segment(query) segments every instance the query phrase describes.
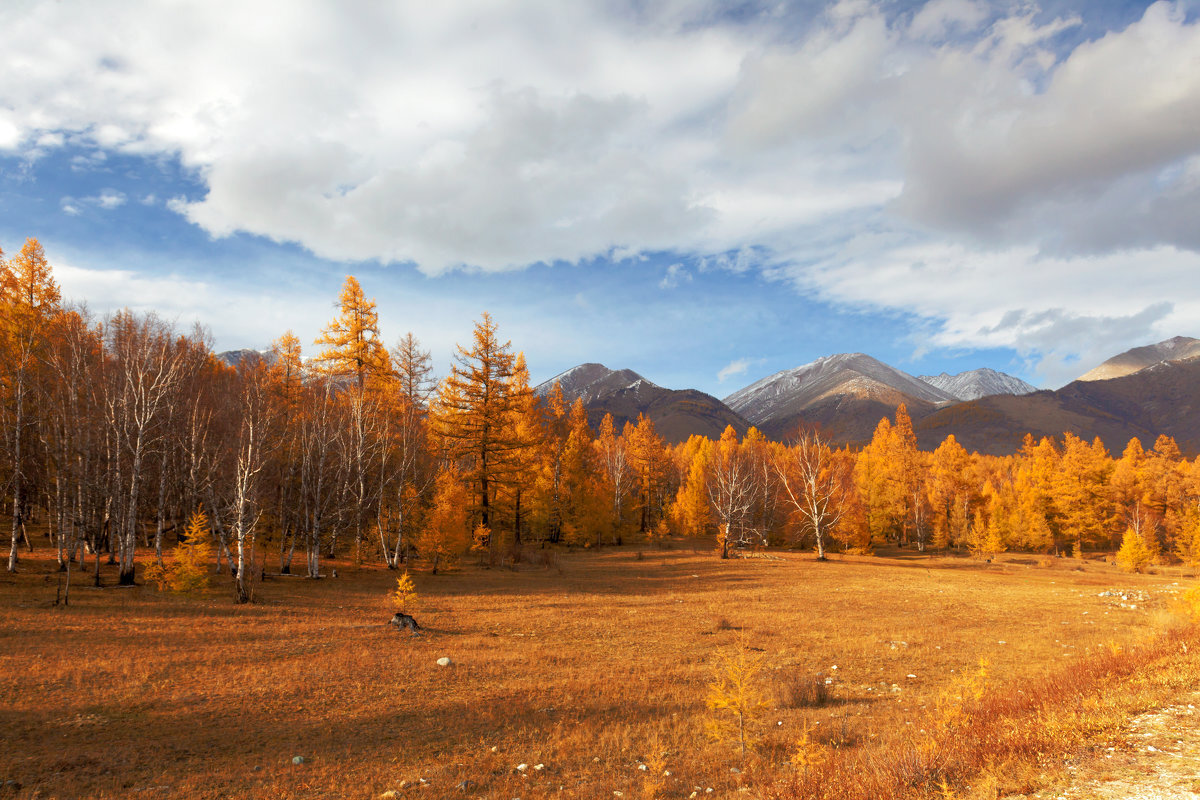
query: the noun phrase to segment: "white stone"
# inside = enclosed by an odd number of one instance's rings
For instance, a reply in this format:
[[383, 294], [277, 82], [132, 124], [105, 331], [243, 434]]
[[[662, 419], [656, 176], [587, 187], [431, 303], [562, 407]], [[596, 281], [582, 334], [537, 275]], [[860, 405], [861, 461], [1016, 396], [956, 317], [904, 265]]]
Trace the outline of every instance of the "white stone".
[[441, 657], [436, 662], [438, 666], [446, 667], [451, 665], [453, 663], [449, 657]]

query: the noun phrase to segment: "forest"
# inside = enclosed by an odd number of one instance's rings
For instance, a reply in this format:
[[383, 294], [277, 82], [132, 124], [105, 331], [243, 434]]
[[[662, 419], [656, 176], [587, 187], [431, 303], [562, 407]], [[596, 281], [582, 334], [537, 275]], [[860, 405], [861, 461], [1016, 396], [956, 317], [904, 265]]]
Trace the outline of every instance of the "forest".
[[[389, 347], [381, 340], [377, 310], [354, 277], [346, 277], [336, 313], [307, 355], [294, 333], [282, 332], [266, 358], [246, 357], [232, 367], [216, 357], [205, 328], [182, 332], [153, 313], [119, 312], [98, 320], [83, 307], [64, 304], [41, 245], [33, 238], [0, 265], [0, 487], [11, 530], [8, 571], [17, 570], [22, 554], [47, 538], [63, 571], [88, 569], [99, 583], [101, 559], [119, 565], [119, 582], [132, 583], [161, 568], [171, 548], [210, 531], [218, 569], [231, 573], [238, 601], [252, 600], [255, 581], [268, 571], [322, 577], [322, 559], [347, 554], [356, 561], [443, 571], [467, 557], [496, 565], [530, 560], [549, 545], [595, 548], [681, 536], [716, 537], [718, 558], [776, 546], [866, 554], [883, 545], [930, 551], [960, 550], [986, 559], [1008, 549], [1063, 556], [1106, 551], [1131, 572], [1168, 560], [1200, 567], [1200, 459], [1188, 461], [1168, 436], [1146, 451], [1136, 438], [1115, 458], [1100, 440], [1030, 438], [1014, 456], [970, 454], [949, 435], [933, 452], [920, 451], [903, 405], [860, 450], [834, 447], [818, 430], [799, 430], [785, 442], [769, 441], [753, 429], [741, 438], [730, 427], [717, 442], [699, 436], [670, 447], [645, 417], [618, 430], [609, 416], [593, 431], [581, 400], [568, 404], [558, 387], [541, 397], [530, 386], [528, 365], [485, 312], [439, 382], [429, 354], [411, 332]], [[184, 528], [198, 511], [208, 523]]]

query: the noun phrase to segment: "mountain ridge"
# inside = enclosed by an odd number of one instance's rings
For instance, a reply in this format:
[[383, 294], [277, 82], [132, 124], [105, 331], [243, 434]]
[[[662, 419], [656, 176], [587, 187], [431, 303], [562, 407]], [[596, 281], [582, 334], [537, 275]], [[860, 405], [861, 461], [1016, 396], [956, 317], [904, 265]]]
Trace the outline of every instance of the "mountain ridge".
[[600, 363], [588, 362], [565, 371], [534, 387], [534, 393], [543, 398], [548, 397], [556, 382], [560, 385], [565, 403], [572, 404], [577, 398], [583, 401], [591, 426], [597, 430], [605, 415], [612, 414], [615, 428], [620, 431], [627, 422], [635, 424], [640, 414], [654, 422], [656, 432], [670, 443], [677, 444], [696, 434], [718, 439], [726, 427], [732, 425], [740, 436], [748, 430], [749, 423], [716, 398], [694, 389], [675, 390], [661, 387], [630, 369], [613, 370]]
[[1038, 391], [1036, 387], [1017, 377], [985, 367], [957, 373], [953, 375], [943, 372], [936, 376], [920, 375], [918, 379], [944, 391], [962, 401], [977, 399], [981, 397], [998, 394], [1026, 394]]

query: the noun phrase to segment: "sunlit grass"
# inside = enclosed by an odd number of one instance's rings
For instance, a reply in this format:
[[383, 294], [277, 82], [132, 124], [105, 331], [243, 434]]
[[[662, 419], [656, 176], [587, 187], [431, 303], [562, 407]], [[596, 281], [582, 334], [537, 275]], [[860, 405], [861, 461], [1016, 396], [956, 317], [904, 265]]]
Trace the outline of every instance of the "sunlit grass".
[[[424, 796], [511, 797], [672, 797], [732, 795], [746, 785], [759, 792], [796, 776], [797, 743], [844, 755], [888, 754], [907, 743], [986, 657], [991, 682], [1008, 686], [1097, 654], [1116, 659], [1147, 638], [1152, 618], [1170, 606], [1179, 587], [1166, 575], [1127, 575], [1103, 564], [1018, 559], [987, 565], [958, 558], [846, 557], [820, 564], [810, 554], [721, 562], [703, 542], [674, 548], [564, 553], [553, 569], [484, 570], [469, 566], [448, 576], [414, 572], [423, 636], [388, 627], [397, 573], [338, 562], [339, 579], [275, 578], [258, 587], [259, 604], [236, 607], [225, 575], [199, 598], [161, 594], [151, 587], [96, 589], [75, 584], [70, 608], [53, 608], [57, 577], [50, 562], [26, 558], [18, 575], [0, 577], [0, 775], [46, 797], [369, 797], [425, 779]], [[704, 702], [719, 654], [742, 643], [760, 657], [770, 707], [754, 720], [749, 758], [704, 732], [711, 713]], [[1113, 588], [1148, 592], [1136, 609], [1100, 592]], [[1074, 718], [1049, 716], [1048, 730], [1071, 728]]]

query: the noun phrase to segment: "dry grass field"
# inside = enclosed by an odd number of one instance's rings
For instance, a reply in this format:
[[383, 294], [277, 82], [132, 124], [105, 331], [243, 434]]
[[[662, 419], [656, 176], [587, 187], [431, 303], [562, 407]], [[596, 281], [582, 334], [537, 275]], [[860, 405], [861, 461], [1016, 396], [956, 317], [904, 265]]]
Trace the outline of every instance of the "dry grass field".
[[[237, 607], [223, 575], [203, 597], [173, 596], [148, 587], [94, 589], [79, 575], [69, 607], [53, 607], [58, 577], [52, 562], [26, 555], [17, 575], [0, 575], [0, 778], [7, 796], [51, 798], [364, 798], [387, 796], [521, 798], [753, 797], [771, 793], [797, 769], [789, 761], [805, 731], [821, 751], [865, 752], [894, 743], [922, 725], [946, 691], [977, 674], [980, 659], [988, 659], [991, 680], [1011, 686], [1095, 654], [1127, 649], [1153, 635], [1174, 595], [1189, 584], [1179, 574], [1125, 575], [1102, 563], [1012, 556], [996, 563], [898, 553], [815, 562], [809, 553], [720, 562], [704, 542], [675, 543], [673, 548], [564, 553], [551, 568], [485, 569], [468, 565], [448, 575], [415, 574], [421, 636], [387, 627], [396, 573], [337, 562], [338, 579], [274, 578], [257, 587], [258, 603]], [[770, 700], [749, 726], [755, 750], [743, 761], [733, 741], [715, 741], [706, 734], [706, 694], [719, 654], [741, 646], [763, 664], [755, 684]], [[828, 678], [832, 698], [821, 706], [802, 700], [805, 687]]]

